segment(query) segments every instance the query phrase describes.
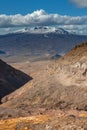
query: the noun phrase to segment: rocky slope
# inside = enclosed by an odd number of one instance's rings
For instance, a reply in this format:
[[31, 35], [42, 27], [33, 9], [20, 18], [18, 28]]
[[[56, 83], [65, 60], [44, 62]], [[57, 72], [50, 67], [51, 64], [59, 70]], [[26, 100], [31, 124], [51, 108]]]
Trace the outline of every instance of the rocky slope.
[[63, 64], [75, 64], [77, 62], [81, 62], [81, 59], [84, 64], [86, 63], [87, 51], [87, 43], [86, 42], [82, 42], [84, 43], [77, 45], [70, 51], [64, 56], [57, 61], [60, 62]]
[[7, 95], [8, 94], [19, 88], [33, 78], [31, 78], [31, 77], [24, 73], [12, 67], [4, 62], [5, 61], [0, 60], [0, 99]]
[[[68, 109], [85, 110], [86, 112], [87, 108], [87, 93], [86, 95], [87, 89], [87, 78], [86, 74], [87, 68], [87, 62], [86, 64], [87, 59], [86, 54], [87, 56], [87, 50], [86, 52], [87, 44], [85, 43], [83, 44], [78, 46], [73, 49], [63, 57], [59, 59], [59, 60], [55, 62], [53, 61], [48, 65], [41, 71], [40, 72], [40, 68], [36, 73], [38, 72], [37, 76], [29, 83], [25, 84], [26, 85], [16, 91], [10, 95], [7, 96], [2, 99], [2, 102], [7, 102], [3, 104], [2, 104], [0, 108], [1, 111], [4, 106], [3, 112], [1, 113], [6, 113], [5, 107], [7, 107], [8, 115], [10, 112], [12, 116], [18, 115], [19, 112], [21, 116], [33, 113], [39, 108], [52, 109]], [[29, 68], [29, 63], [27, 63], [28, 65]], [[14, 113], [12, 112], [13, 110], [14, 112]]]
[[[12, 130], [10, 129], [17, 130], [27, 130], [31, 129], [38, 130], [75, 130], [73, 129], [80, 130], [86, 130], [87, 128], [87, 73], [87, 43], [84, 43], [78, 46], [77, 46], [64, 56], [58, 60], [54, 61], [45, 62], [45, 61], [41, 62], [29, 63], [30, 62], [14, 64], [12, 65], [21, 70], [22, 70], [28, 74], [30, 73], [34, 79], [29, 82], [19, 89], [7, 96], [2, 99], [3, 104], [1, 105], [0, 106], [0, 119], [8, 119], [6, 120], [0, 120], [0, 130]], [[14, 118], [12, 119], [9, 118]]]

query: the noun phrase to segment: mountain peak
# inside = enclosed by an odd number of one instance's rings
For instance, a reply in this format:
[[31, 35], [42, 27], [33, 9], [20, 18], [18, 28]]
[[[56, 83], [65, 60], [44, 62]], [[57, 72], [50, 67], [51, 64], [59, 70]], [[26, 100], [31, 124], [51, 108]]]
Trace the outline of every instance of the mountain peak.
[[62, 28], [55, 27], [43, 26], [37, 26], [35, 27], [28, 28], [30, 27], [28, 27], [15, 31], [15, 33], [27, 33], [40, 34], [51, 33], [64, 34], [70, 34], [70, 33]]

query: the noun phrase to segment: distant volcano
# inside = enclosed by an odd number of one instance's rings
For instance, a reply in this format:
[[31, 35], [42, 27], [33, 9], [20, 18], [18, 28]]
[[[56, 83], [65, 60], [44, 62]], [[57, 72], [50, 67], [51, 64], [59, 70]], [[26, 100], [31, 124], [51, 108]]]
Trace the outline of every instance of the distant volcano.
[[55, 27], [43, 26], [37, 26], [35, 27], [28, 28], [28, 27], [15, 31], [13, 32], [16, 33], [27, 33], [40, 34], [51, 33], [64, 34], [72, 34], [62, 28]]

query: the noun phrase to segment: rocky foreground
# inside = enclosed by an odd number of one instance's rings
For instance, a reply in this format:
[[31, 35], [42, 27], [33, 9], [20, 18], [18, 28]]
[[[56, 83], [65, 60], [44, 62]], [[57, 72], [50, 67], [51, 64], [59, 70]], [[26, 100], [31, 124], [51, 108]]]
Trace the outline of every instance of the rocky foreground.
[[79, 112], [72, 110], [68, 111], [54, 110], [49, 110], [51, 111], [47, 111], [46, 114], [40, 115], [42, 114], [35, 116], [23, 117], [11, 119], [3, 120], [0, 121], [0, 130], [86, 130], [87, 128], [87, 113], [82, 111], [83, 112]]
[[0, 122], [0, 130], [6, 129], [7, 130], [42, 130], [86, 130], [87, 128], [87, 43], [84, 43], [84, 44], [77, 46], [68, 53], [63, 57], [58, 60], [54, 61], [47, 61], [31, 63], [27, 62], [27, 63], [12, 64], [18, 69], [22, 70], [33, 77], [33, 80], [32, 80], [23, 86], [19, 89], [9, 95], [6, 96], [1, 100], [3, 104], [0, 105], [0, 116], [2, 120]]

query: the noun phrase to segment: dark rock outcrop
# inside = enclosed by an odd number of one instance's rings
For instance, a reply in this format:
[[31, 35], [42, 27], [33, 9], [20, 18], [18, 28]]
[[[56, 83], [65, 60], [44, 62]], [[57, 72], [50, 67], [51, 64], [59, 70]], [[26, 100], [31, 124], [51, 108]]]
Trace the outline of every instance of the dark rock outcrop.
[[4, 62], [5, 61], [0, 60], [0, 99], [7, 95], [8, 94], [9, 94], [19, 88], [33, 78], [31, 78], [31, 77], [24, 73], [12, 67]]

